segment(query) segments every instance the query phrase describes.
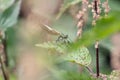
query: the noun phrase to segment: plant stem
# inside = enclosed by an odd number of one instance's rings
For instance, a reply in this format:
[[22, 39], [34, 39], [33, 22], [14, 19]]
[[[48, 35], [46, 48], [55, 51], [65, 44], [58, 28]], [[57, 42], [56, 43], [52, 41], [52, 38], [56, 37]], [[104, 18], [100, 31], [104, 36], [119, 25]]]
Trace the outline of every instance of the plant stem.
[[89, 72], [92, 76], [94, 74], [93, 70], [89, 67], [86, 67], [86, 68]]
[[96, 53], [96, 67], [97, 77], [99, 77], [99, 46], [98, 48], [99, 42], [97, 40], [95, 45]]
[[4, 51], [3, 49], [5, 57], [5, 63], [6, 67], [8, 67], [8, 63], [9, 65], [8, 60], [7, 47], [7, 37], [6, 32], [4, 32], [4, 36], [2, 40], [2, 43], [4, 47]]
[[94, 9], [96, 14], [98, 14], [97, 10], [98, 11], [97, 5], [98, 7], [98, 1], [96, 0], [94, 0]]
[[2, 73], [3, 74], [4, 80], [9, 80], [9, 77], [4, 65], [1, 55], [0, 56], [0, 61]]

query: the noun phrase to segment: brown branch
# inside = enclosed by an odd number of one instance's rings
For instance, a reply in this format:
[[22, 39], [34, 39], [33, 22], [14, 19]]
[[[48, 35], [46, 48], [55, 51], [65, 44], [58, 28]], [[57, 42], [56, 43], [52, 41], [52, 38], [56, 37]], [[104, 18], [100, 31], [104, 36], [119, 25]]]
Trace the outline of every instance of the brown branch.
[[5, 68], [1, 55], [0, 56], [0, 60], [1, 68], [4, 80], [9, 80], [9, 77], [6, 69]]
[[4, 36], [2, 40], [3, 48], [4, 46], [3, 50], [5, 58], [5, 64], [7, 68], [9, 65], [8, 60], [7, 47], [7, 37], [6, 32], [4, 32]]

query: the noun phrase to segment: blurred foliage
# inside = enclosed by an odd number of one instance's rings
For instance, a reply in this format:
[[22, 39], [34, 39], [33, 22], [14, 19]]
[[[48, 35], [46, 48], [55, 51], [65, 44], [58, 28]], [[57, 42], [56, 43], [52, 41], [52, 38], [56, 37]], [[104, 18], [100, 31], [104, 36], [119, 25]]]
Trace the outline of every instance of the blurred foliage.
[[[97, 39], [98, 40], [100, 41], [100, 68], [101, 72], [108, 74], [110, 73], [110, 62], [109, 58], [110, 54], [109, 54], [111, 50], [113, 47], [110, 40], [111, 40], [110, 37], [114, 34], [120, 31], [120, 26], [119, 22], [120, 18], [119, 16], [120, 12], [119, 6], [120, 2], [119, 0], [112, 1], [114, 0], [109, 0], [109, 4], [111, 8], [110, 15], [109, 13], [107, 17], [103, 16], [102, 17], [101, 19], [97, 21], [97, 25], [96, 26], [92, 26], [91, 24], [91, 20], [92, 18], [90, 14], [90, 17], [87, 23], [84, 27], [83, 32], [82, 39], [81, 39], [78, 41], [72, 44], [71, 47], [68, 47], [68, 50], [74, 50], [72, 51], [77, 50], [80, 48], [78, 47], [84, 46], [88, 46], [89, 48], [89, 50], [92, 56], [92, 61], [93, 63], [91, 64], [94, 70], [95, 68], [95, 52], [94, 45], [93, 45]], [[73, 20], [68, 13], [64, 13], [58, 21], [57, 20], [53, 26], [55, 28], [59, 31], [63, 33], [68, 34], [70, 39], [74, 40], [74, 39], [76, 35], [75, 36], [76, 29], [74, 24], [77, 22], [73, 21], [71, 20]], [[88, 80], [84, 78], [83, 78], [80, 80]], [[67, 68], [70, 66], [66, 66]], [[87, 74], [82, 73], [85, 75]]]
[[[62, 80], [84, 80], [82, 79], [87, 80], [95, 80], [95, 79], [91, 77], [91, 76], [86, 73], [82, 72], [84, 73], [74, 72], [67, 72], [63, 74], [64, 79]], [[87, 75], [84, 75], [85, 74]]]
[[[8, 31], [6, 30], [10, 27], [12, 27], [17, 23], [20, 10], [21, 0], [17, 1], [13, 0], [0, 0], [0, 28], [1, 32]], [[11, 76], [10, 75], [10, 80], [16, 80], [14, 76], [10, 74]], [[6, 41], [7, 39], [7, 43], [11, 40], [8, 39], [8, 35], [4, 34], [6, 35], [1, 35], [3, 36], [7, 36]], [[6, 48], [7, 50], [8, 48], [8, 43]], [[0, 80], [1, 78], [1, 80], [3, 80], [2, 77], [0, 77]], [[11, 34], [7, 32], [5, 32], [8, 34]]]
[[[64, 51], [66, 50], [66, 46], [70, 52], [77, 53], [75, 56], [80, 54], [79, 53], [78, 50], [83, 46], [87, 46], [89, 51], [89, 52], [85, 53], [85, 55], [83, 54], [80, 55], [85, 56], [87, 54], [92, 56], [92, 62], [91, 66], [95, 68], [95, 51], [93, 45], [94, 44], [96, 40], [100, 40], [100, 46], [101, 44], [100, 53], [100, 64], [101, 72], [107, 73], [107, 75], [110, 71], [109, 68], [111, 67], [105, 65], [108, 65], [105, 59], [106, 59], [106, 56], [110, 55], [109, 53], [112, 47], [112, 45], [110, 41], [110, 37], [115, 33], [120, 31], [120, 25], [119, 20], [120, 22], [120, 15], [119, 17], [120, 12], [120, 8], [119, 7], [120, 1], [118, 0], [109, 0], [109, 4], [111, 8], [111, 12], [110, 13], [107, 17], [102, 17], [98, 22], [97, 20], [97, 25], [93, 27], [91, 24], [92, 16], [90, 16], [90, 17], [83, 30], [83, 34], [81, 39], [76, 42], [74, 42], [73, 43], [69, 45], [70, 47], [63, 45], [56, 44], [56, 42], [52, 42], [44, 43], [41, 45], [36, 45], [41, 47], [50, 49], [51, 47], [53, 52], [57, 50], [60, 53], [64, 53]], [[70, 39], [73, 41], [75, 41], [74, 40], [76, 36], [76, 30], [77, 32], [76, 24], [75, 20], [72, 18], [70, 14], [66, 13], [66, 10], [73, 5], [77, 4], [81, 2], [81, 0], [64, 0], [64, 1], [61, 8], [59, 13], [56, 17], [60, 19], [54, 22], [53, 27], [62, 33], [68, 34]], [[11, 27], [17, 22], [17, 18], [19, 13], [20, 5], [21, 1], [9, 0], [0, 0], [0, 29], [5, 30], [9, 27]], [[91, 76], [86, 73], [82, 73], [75, 71], [74, 70], [71, 66], [65, 63], [62, 63], [56, 67], [58, 67], [63, 66], [62, 69], [64, 71], [57, 71], [57, 69], [54, 73], [53, 71], [54, 77], [60, 78], [54, 80], [58, 80], [95, 80], [91, 78]], [[16, 41], [15, 36], [16, 36], [15, 34], [16, 30], [10, 29], [9, 29], [7, 33], [8, 34], [9, 34], [8, 42], [9, 48], [8, 53], [10, 53], [9, 56], [9, 59], [13, 68], [15, 65], [13, 59], [17, 56], [14, 56], [15, 51], [15, 50], [14, 46], [17, 44], [13, 43]], [[13, 76], [11, 76], [11, 80], [17, 80], [13, 78], [15, 77]], [[76, 65], [74, 64], [72, 67], [74, 66], [75, 70], [76, 69]], [[68, 71], [67, 69], [71, 69], [73, 71]], [[114, 72], [112, 72], [111, 75], [114, 75]], [[90, 12], [89, 15], [91, 15], [92, 14]], [[12, 55], [11, 53], [13, 52], [14, 52]], [[60, 57], [59, 55], [57, 58]], [[13, 57], [10, 56], [13, 55]], [[65, 68], [64, 70], [63, 67]], [[65, 50], [63, 49], [65, 48]], [[81, 51], [80, 53], [82, 53]], [[88, 53], [90, 52], [90, 54]], [[105, 66], [103, 66], [104, 64]], [[13, 34], [15, 35], [12, 35]], [[55, 59], [54, 60], [55, 62]]]
[[76, 50], [72, 52], [66, 52], [66, 48], [69, 47], [69, 44], [62, 43], [56, 42], [48, 42], [41, 44], [37, 44], [36, 46], [48, 49], [51, 53], [56, 53], [54, 52], [58, 53], [56, 52], [62, 53], [61, 56], [62, 54], [62, 58], [64, 54], [64, 58], [63, 59], [68, 61], [76, 63], [83, 66], [88, 66], [91, 62], [91, 57], [87, 48], [86, 47], [82, 47], [77, 50]]
[[[4, 11], [5, 12], [0, 13], [0, 28], [3, 32], [4, 31], [9, 27], [11, 27], [17, 23], [17, 21], [19, 14], [21, 1], [18, 1], [16, 2]], [[3, 2], [4, 4], [4, 1]], [[9, 2], [9, 1], [8, 0], [8, 2]], [[11, 3], [11, 2], [10, 1], [10, 3]], [[2, 3], [1, 2], [1, 4], [2, 4]]]
[[0, 0], [0, 13], [3, 12], [12, 5], [15, 1], [16, 0]]
[[112, 16], [105, 17], [104, 19], [104, 17], [101, 19], [97, 21], [97, 25], [91, 28], [91, 29], [84, 32], [82, 38], [78, 41], [74, 43], [73, 44], [71, 49], [80, 48], [78, 47], [85, 45], [83, 46], [88, 46], [94, 44], [96, 40], [101, 40], [106, 38], [114, 34], [119, 31], [120, 31], [120, 26], [119, 22], [120, 18], [118, 17], [120, 13], [120, 12], [115, 12], [110, 15]]
[[[17, 80], [15, 76], [14, 75], [10, 75], [10, 80]], [[4, 80], [3, 77], [0, 77], [0, 80]]]
[[16, 43], [17, 45], [17, 37], [15, 36], [17, 36], [16, 32], [16, 28], [14, 27], [12, 27], [6, 30], [8, 31], [6, 32], [7, 36], [7, 50], [9, 58], [8, 57], [9, 61], [9, 69], [13, 69], [15, 66], [17, 54], [16, 52], [17, 50]]
[[120, 71], [118, 70], [113, 70], [109, 76], [108, 74], [108, 79], [111, 80], [119, 80], [120, 78]]
[[77, 4], [81, 2], [83, 0], [63, 0], [63, 3], [58, 14], [56, 18], [58, 19], [62, 16], [64, 12], [72, 6]]
[[[102, 15], [101, 19], [97, 21], [97, 25], [96, 26], [92, 26], [91, 23], [92, 17], [90, 12], [89, 15], [89, 19], [83, 29], [83, 31], [82, 38], [79, 40], [70, 44], [70, 47], [67, 47], [70, 52], [74, 52], [78, 50], [80, 47], [85, 46], [89, 47], [89, 52], [91, 53], [92, 57], [92, 62], [91, 66], [92, 66], [94, 70], [95, 68], [95, 53], [94, 44], [96, 40], [99, 40], [100, 42], [100, 68], [101, 72], [108, 74], [110, 73], [110, 66], [108, 62], [109, 62], [109, 60], [105, 60], [111, 55], [109, 54], [113, 46], [112, 45], [110, 41], [110, 37], [114, 34], [120, 31], [120, 25], [119, 21], [120, 19], [119, 15], [120, 13], [119, 4], [120, 4], [119, 0], [114, 0], [116, 1], [110, 0], [109, 0], [109, 4], [111, 8], [111, 12], [110, 13], [107, 17], [103, 16], [103, 12]], [[72, 17], [68, 13], [64, 13], [68, 7], [71, 7], [70, 6], [70, 4], [71, 0], [68, 1], [69, 3], [64, 3], [67, 7], [65, 8], [64, 6], [63, 11], [61, 8], [61, 12], [59, 14], [60, 19], [54, 22], [56, 23], [53, 24], [53, 28], [54, 28], [62, 33], [68, 34], [72, 41], [74, 41], [76, 35], [75, 34], [77, 29], [75, 25], [77, 22], [74, 21]], [[67, 80], [74, 80], [73, 78], [77, 75], [75, 73], [74, 75], [74, 71], [72, 76], [71, 77], [68, 72], [67, 76], [66, 74]], [[81, 80], [90, 80], [85, 78], [86, 77], [81, 77], [81, 78], [76, 77], [75, 80], [80, 79]], [[83, 73], [82, 75], [86, 76], [86, 72], [85, 74]], [[68, 68], [69, 66], [65, 65], [67, 66], [63, 66]], [[67, 0], [63, 0], [65, 1], [67, 2]], [[67, 4], [69, 4], [69, 6], [68, 6]], [[63, 65], [62, 63], [61, 65]]]
[[[86, 71], [82, 73], [74, 71], [70, 71], [58, 70], [53, 70], [55, 71], [52, 70], [55, 75], [53, 75], [57, 78], [54, 80], [97, 80], [93, 78], [86, 72]], [[87, 75], [84, 75], [85, 74]]]
[[56, 52], [56, 51], [62, 54], [66, 53], [65, 52], [65, 50], [67, 46], [63, 44], [59, 43], [58, 43], [54, 41], [55, 42], [46, 42], [42, 44], [36, 44], [37, 47], [41, 47], [47, 49], [53, 54], [52, 52]]

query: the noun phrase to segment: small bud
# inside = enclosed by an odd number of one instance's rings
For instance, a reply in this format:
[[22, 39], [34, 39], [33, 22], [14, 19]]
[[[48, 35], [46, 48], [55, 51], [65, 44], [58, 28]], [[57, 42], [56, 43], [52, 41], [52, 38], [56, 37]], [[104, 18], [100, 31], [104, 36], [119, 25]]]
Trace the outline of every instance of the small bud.
[[108, 0], [106, 0], [102, 5], [102, 6], [104, 9], [105, 15], [107, 15], [109, 13], [110, 9], [109, 5], [108, 4]]
[[86, 12], [88, 10], [85, 8], [83, 8], [83, 12]]
[[83, 27], [83, 20], [82, 20], [78, 22], [77, 26], [78, 28]]
[[92, 8], [92, 5], [90, 4], [89, 3], [88, 8]]
[[95, 48], [98, 48], [99, 44], [99, 41], [96, 41]]
[[76, 17], [78, 19], [80, 19], [82, 16], [83, 15], [77, 14]]

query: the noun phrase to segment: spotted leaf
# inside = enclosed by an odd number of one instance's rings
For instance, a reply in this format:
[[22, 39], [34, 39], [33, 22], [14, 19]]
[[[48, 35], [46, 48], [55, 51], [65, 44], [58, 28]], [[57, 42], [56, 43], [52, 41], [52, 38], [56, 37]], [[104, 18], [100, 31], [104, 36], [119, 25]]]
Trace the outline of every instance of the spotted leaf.
[[68, 55], [65, 59], [71, 62], [74, 62], [83, 66], [88, 66], [91, 62], [91, 57], [87, 48], [85, 47], [81, 47], [81, 48], [68, 54]]

